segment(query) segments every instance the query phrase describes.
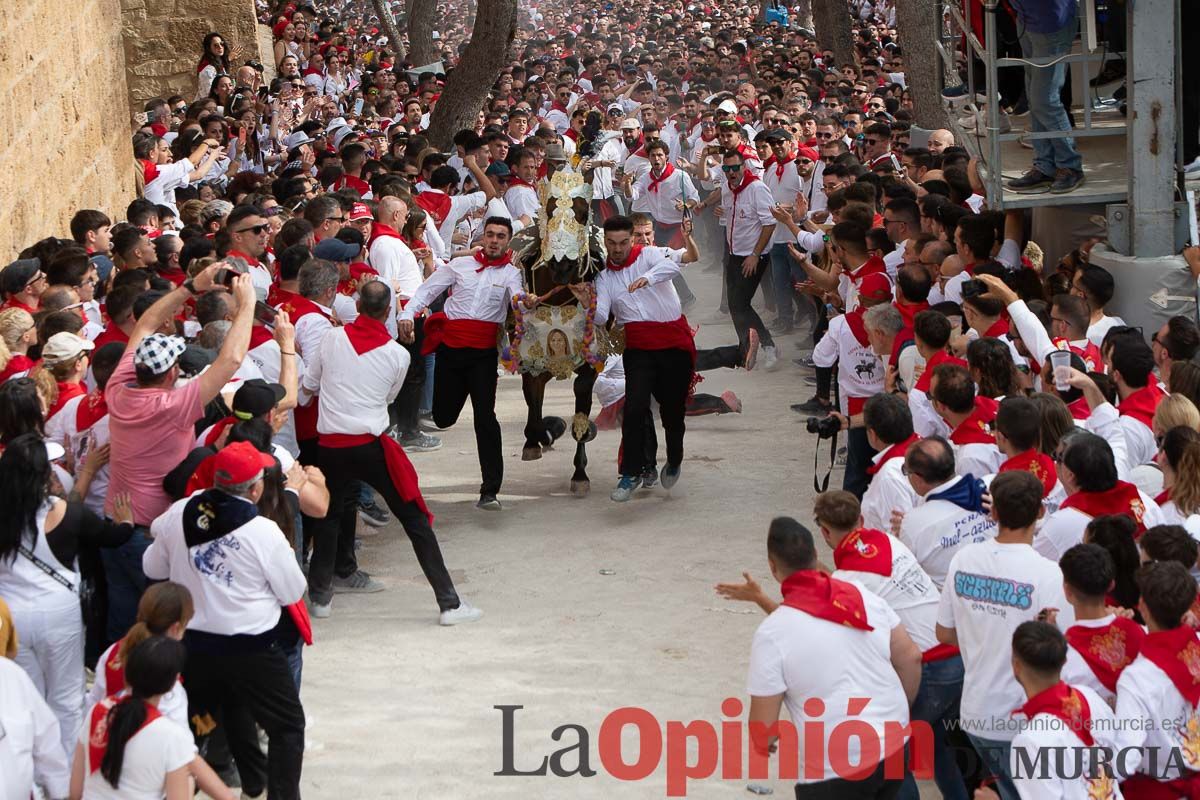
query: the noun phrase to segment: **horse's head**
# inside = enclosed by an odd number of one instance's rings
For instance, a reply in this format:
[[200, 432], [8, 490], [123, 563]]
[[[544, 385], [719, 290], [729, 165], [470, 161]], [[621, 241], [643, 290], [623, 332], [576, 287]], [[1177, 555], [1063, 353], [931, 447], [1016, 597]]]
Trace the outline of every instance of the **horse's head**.
[[550, 182], [545, 202], [545, 216], [542, 222], [542, 259], [555, 284], [560, 285], [578, 282], [587, 278], [589, 267], [589, 244], [591, 187], [578, 172], [563, 170], [555, 173]]

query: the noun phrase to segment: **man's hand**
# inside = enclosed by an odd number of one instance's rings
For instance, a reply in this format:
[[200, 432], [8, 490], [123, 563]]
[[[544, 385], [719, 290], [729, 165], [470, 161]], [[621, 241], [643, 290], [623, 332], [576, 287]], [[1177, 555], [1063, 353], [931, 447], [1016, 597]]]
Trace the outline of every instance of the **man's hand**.
[[794, 213], [794, 221], [799, 222], [807, 216], [809, 209], [808, 201], [803, 193], [798, 193], [795, 198], [793, 207]]
[[752, 277], [757, 270], [759, 262], [759, 256], [756, 254], [752, 254], [743, 259], [741, 270], [743, 276], [748, 278]]
[[593, 284], [585, 282], [581, 283], [571, 284], [567, 286], [575, 298], [586, 306], [590, 303], [593, 294], [595, 290]]
[[783, 205], [775, 205], [771, 207], [771, 214], [778, 222], [786, 224], [792, 221], [792, 216], [791, 207]]
[[414, 324], [413, 320], [407, 319], [400, 319], [396, 322], [400, 341], [406, 343], [411, 343], [415, 340], [414, 331]]
[[1020, 298], [1018, 295], [1004, 283], [1002, 279], [996, 276], [982, 273], [974, 276], [974, 277], [984, 283], [988, 290], [985, 296], [993, 298], [1003, 303], [1006, 307]]
[[905, 512], [897, 510], [893, 510], [890, 516], [890, 531], [894, 536], [899, 537], [905, 514]]
[[253, 308], [257, 298], [252, 281], [248, 274], [238, 274], [234, 276], [231, 287], [231, 292], [241, 308], [249, 307]]
[[274, 327], [274, 338], [281, 351], [295, 353], [295, 328], [288, 315], [285, 311], [280, 310], [276, 312]]
[[229, 263], [223, 261], [219, 261], [205, 268], [192, 279], [192, 284], [197, 293], [201, 293], [216, 289], [224, 290], [224, 287], [215, 283], [215, 278], [218, 272], [224, 269], [230, 269]]
[[689, 218], [684, 218], [681, 223], [681, 232], [685, 237], [693, 235], [693, 221]]
[[628, 291], [631, 293], [650, 285], [648, 279], [645, 277], [640, 277], [629, 284]]
[[528, 310], [532, 310], [538, 306], [540, 301], [537, 295], [531, 293], [527, 293], [521, 297], [521, 303], [524, 308]]
[[1194, 277], [1200, 279], [1200, 245], [1194, 245], [1184, 248], [1182, 254], [1188, 266]]
[[844, 431], [847, 430], [851, 427], [849, 418], [837, 411], [831, 411], [830, 414], [831, 417], [838, 420], [840, 425], [840, 429]]
[[726, 600], [757, 602], [764, 594], [761, 585], [747, 572], [743, 572], [744, 583], [718, 583], [715, 587], [716, 592]]

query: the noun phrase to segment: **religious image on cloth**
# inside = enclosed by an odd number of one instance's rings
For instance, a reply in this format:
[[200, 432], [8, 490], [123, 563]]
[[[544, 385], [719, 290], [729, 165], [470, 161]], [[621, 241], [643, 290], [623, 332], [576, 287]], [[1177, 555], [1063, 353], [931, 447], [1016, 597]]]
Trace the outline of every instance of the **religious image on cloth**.
[[[519, 344], [520, 370], [534, 375], [549, 372], [557, 379], [567, 379], [585, 361], [603, 360], [601, 337], [591, 337], [586, 313], [578, 304], [559, 307], [542, 306], [523, 316], [524, 331]], [[592, 358], [586, 358], [589, 352]]]

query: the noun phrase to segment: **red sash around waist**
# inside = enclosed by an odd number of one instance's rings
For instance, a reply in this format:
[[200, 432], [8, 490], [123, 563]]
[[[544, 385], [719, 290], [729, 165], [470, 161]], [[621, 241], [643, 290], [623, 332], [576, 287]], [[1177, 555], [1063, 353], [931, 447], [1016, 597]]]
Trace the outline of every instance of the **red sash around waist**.
[[387, 470], [391, 479], [401, 498], [416, 505], [426, 516], [430, 524], [433, 525], [434, 517], [428, 508], [420, 491], [417, 474], [400, 444], [388, 436], [376, 436], [369, 434], [349, 434], [321, 433], [318, 439], [319, 446], [337, 449], [361, 446], [377, 441], [381, 444], [384, 453]]
[[671, 322], [632, 321], [624, 324], [626, 348], [638, 350], [680, 349], [690, 353], [694, 365], [696, 358], [696, 349], [693, 334], [684, 315]]
[[496, 349], [499, 323], [470, 319], [451, 319], [442, 312], [438, 312], [429, 316], [424, 325], [424, 341], [422, 347], [422, 355], [428, 355], [435, 352], [441, 344], [451, 348], [486, 349]]

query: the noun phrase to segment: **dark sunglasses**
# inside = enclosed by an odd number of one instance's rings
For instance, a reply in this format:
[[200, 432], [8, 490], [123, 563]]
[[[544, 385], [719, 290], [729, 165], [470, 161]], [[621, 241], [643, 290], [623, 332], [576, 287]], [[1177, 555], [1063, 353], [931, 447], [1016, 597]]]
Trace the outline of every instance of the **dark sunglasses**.
[[245, 228], [233, 232], [239, 234], [249, 232], [259, 236], [270, 227], [266, 223]]
[[721, 169], [723, 172], [731, 174], [741, 171], [743, 168], [743, 164], [739, 164], [735, 165], [722, 165]]

